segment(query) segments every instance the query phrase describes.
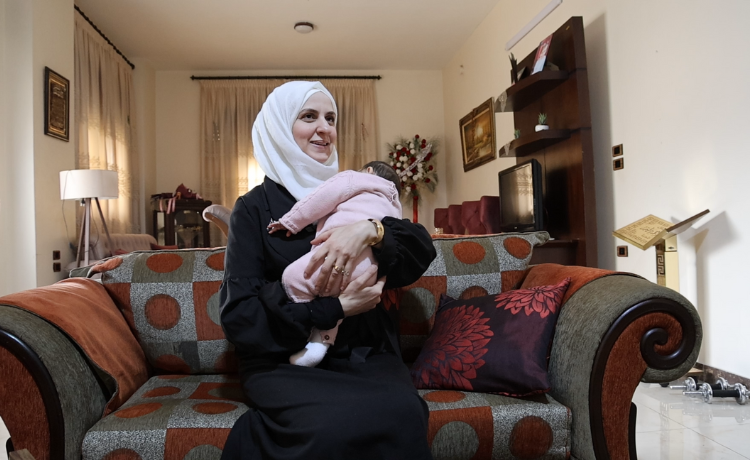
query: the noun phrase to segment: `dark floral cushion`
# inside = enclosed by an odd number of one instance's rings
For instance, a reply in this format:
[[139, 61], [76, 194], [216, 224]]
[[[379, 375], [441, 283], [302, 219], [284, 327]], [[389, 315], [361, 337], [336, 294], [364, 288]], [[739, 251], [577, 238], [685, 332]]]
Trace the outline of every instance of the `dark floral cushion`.
[[548, 242], [549, 236], [546, 232], [525, 233], [507, 233], [499, 235], [459, 236], [442, 235], [433, 241], [437, 256], [422, 277], [409, 286], [385, 291], [383, 298], [385, 308], [390, 311], [394, 309], [398, 311], [400, 332], [400, 345], [403, 358], [407, 364], [413, 363], [432, 329], [441, 294], [463, 299], [496, 294], [514, 289], [524, 278], [534, 248]]
[[569, 277], [555, 286], [542, 286], [505, 292], [501, 294], [455, 300], [447, 297], [438, 309], [433, 330], [411, 369], [412, 380], [417, 388], [428, 389], [447, 389], [484, 392], [514, 396], [521, 396], [545, 392], [549, 390], [547, 375], [548, 354], [563, 297], [570, 282]]

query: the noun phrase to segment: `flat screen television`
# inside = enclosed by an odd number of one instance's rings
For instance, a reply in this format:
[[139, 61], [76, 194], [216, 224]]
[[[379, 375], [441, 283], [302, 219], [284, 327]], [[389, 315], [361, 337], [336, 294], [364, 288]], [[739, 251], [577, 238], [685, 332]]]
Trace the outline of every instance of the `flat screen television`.
[[541, 165], [537, 160], [533, 159], [504, 170], [498, 173], [501, 223], [499, 228], [503, 232], [512, 232], [535, 231], [544, 230], [543, 188], [543, 181]]

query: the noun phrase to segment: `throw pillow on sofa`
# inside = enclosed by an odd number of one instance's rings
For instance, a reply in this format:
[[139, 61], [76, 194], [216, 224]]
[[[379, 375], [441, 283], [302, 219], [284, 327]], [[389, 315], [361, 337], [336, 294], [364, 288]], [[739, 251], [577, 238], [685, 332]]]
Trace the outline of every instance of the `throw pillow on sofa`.
[[569, 277], [558, 284], [511, 291], [499, 294], [459, 300], [445, 298], [437, 313], [433, 330], [411, 369], [412, 380], [417, 388], [472, 391], [518, 396], [548, 392], [547, 365], [548, 353], [565, 291], [570, 283]]
[[219, 319], [220, 302], [218, 292], [223, 279], [224, 261], [224, 248], [212, 249], [199, 249], [167, 250], [132, 253], [107, 260], [92, 268], [92, 272], [101, 273], [101, 282], [121, 311], [142, 348], [150, 365], [159, 373], [194, 374], [236, 372], [236, 359], [233, 346], [226, 340]]
[[535, 246], [539, 246], [549, 241], [549, 236], [545, 231], [524, 233], [509, 233], [497, 235], [464, 236], [433, 239], [437, 256], [420, 279], [407, 287], [385, 290], [383, 298], [385, 309], [399, 309], [400, 346], [405, 363], [413, 362], [431, 331], [441, 294], [445, 293], [454, 298], [467, 298], [499, 293], [515, 288], [524, 277]]

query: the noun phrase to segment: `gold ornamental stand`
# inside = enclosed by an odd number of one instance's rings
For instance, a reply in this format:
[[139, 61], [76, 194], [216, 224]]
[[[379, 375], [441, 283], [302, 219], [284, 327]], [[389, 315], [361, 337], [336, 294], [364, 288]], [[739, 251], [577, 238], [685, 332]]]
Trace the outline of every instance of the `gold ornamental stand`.
[[654, 246], [656, 253], [657, 284], [664, 286], [679, 292], [679, 273], [677, 235], [686, 229], [699, 218], [709, 213], [707, 209], [691, 217], [675, 224], [652, 215], [647, 216], [613, 232], [614, 236], [644, 250]]

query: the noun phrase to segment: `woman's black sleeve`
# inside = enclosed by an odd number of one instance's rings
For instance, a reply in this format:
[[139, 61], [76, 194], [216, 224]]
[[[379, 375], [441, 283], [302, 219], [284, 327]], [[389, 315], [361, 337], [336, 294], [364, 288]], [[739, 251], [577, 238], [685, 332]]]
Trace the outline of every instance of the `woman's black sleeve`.
[[405, 286], [414, 282], [422, 276], [436, 256], [436, 252], [429, 233], [422, 225], [410, 222], [409, 220], [390, 217], [385, 217], [382, 221], [384, 228], [383, 246], [379, 249], [373, 248], [373, 253], [378, 262], [378, 277], [387, 276], [385, 289]]
[[313, 324], [323, 330], [332, 328], [338, 319], [344, 318], [339, 299], [329, 297], [317, 298], [308, 303], [291, 303], [279, 281], [267, 281], [266, 276], [267, 262], [264, 255], [263, 228], [259, 221], [260, 215], [252, 205], [245, 202], [247, 196], [237, 200], [230, 218], [230, 228], [225, 258], [225, 271], [220, 293], [222, 327], [228, 340], [241, 352], [257, 358], [283, 362], [293, 352], [304, 348]]

